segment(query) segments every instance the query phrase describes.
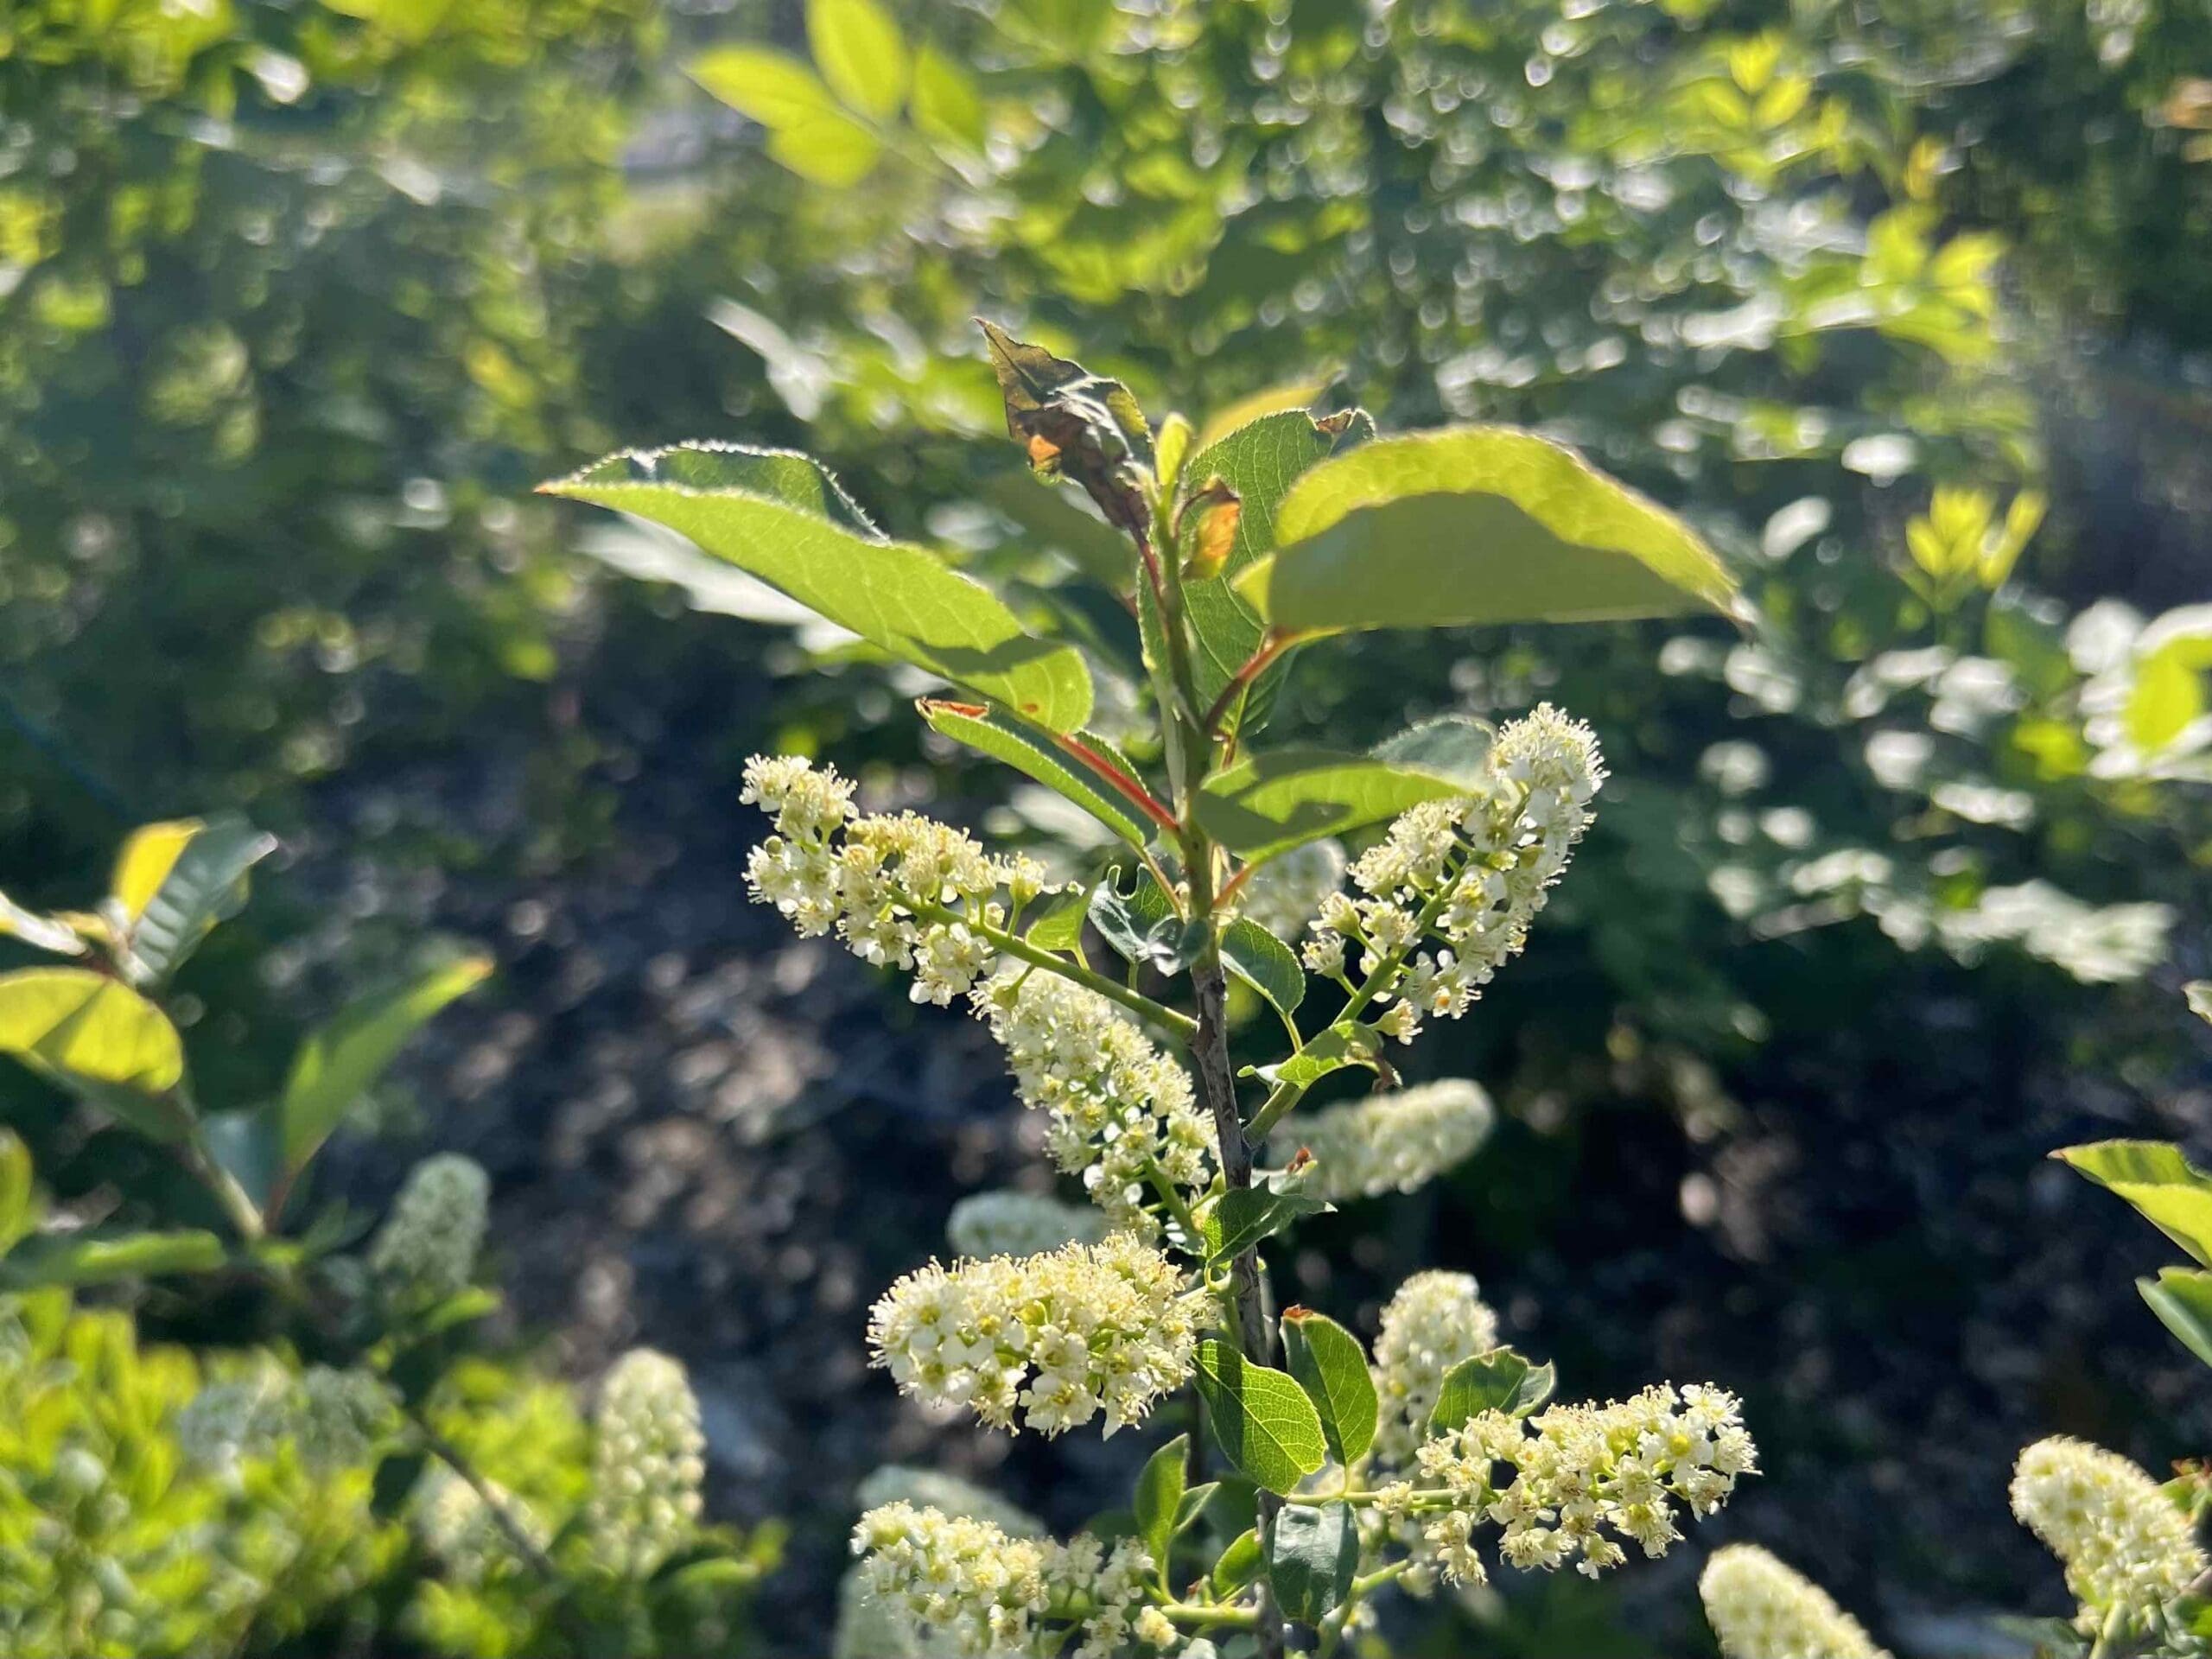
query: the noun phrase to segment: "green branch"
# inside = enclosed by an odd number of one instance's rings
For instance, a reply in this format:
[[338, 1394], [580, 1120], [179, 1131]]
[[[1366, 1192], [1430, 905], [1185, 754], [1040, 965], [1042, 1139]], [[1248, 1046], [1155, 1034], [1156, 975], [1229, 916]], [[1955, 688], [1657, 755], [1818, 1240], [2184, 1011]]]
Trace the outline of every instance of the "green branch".
[[942, 906], [918, 900], [907, 905], [918, 918], [944, 924], [963, 925], [1001, 951], [1073, 982], [1115, 1002], [1179, 1039], [1186, 1040], [1196, 1032], [1196, 1020], [1101, 975], [1007, 931]]

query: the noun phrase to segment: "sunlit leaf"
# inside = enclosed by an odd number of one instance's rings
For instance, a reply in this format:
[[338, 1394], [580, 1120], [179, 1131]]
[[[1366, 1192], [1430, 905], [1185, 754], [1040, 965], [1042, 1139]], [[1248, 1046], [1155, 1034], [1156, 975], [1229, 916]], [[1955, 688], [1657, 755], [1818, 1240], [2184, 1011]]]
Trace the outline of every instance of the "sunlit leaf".
[[276, 1108], [285, 1170], [295, 1173], [303, 1166], [416, 1032], [444, 1007], [482, 982], [493, 969], [487, 957], [467, 957], [430, 969], [397, 986], [363, 997], [308, 1035], [297, 1052]]
[[1347, 1468], [1368, 1451], [1378, 1423], [1379, 1399], [1363, 1351], [1357, 1338], [1333, 1320], [1306, 1308], [1293, 1307], [1284, 1312], [1281, 1323], [1287, 1370], [1307, 1393], [1320, 1417], [1331, 1458]]
[[[1268, 413], [1242, 425], [1198, 450], [1186, 465], [1187, 474], [1198, 480], [1220, 479], [1239, 500], [1234, 535], [1217, 577], [1187, 583], [1184, 600], [1197, 643], [1193, 669], [1200, 701], [1210, 705], [1262, 642], [1266, 626], [1256, 607], [1234, 586], [1236, 576], [1277, 546], [1279, 506], [1299, 478], [1313, 467], [1373, 430], [1363, 414], [1339, 426], [1337, 416], [1322, 423], [1301, 408]], [[1267, 671], [1245, 696], [1241, 716], [1224, 720], [1224, 732], [1259, 729], [1278, 687], [1284, 666], [1279, 663]]]
[[983, 103], [966, 70], [926, 42], [919, 49], [914, 60], [911, 114], [916, 129], [933, 143], [951, 146], [972, 154], [980, 154], [988, 143], [989, 133]]
[[841, 111], [794, 121], [771, 132], [765, 148], [771, 157], [801, 177], [830, 188], [842, 189], [860, 182], [873, 172], [884, 154], [881, 141], [869, 129]]
[[232, 814], [207, 820], [151, 826], [132, 836], [118, 861], [113, 893], [132, 921], [125, 937], [136, 975], [142, 982], [157, 982], [172, 975], [217, 923], [234, 912], [244, 901], [247, 872], [276, 849], [276, 840]]
[[[916, 705], [923, 719], [934, 730], [1001, 761], [1082, 808], [1132, 846], [1142, 849], [1160, 827], [1132, 804], [1129, 789], [1142, 790], [1142, 783], [1124, 772], [1128, 786], [1118, 786], [1105, 768], [1121, 769], [1103, 748], [1079, 753], [1060, 747], [1034, 728], [982, 706], [923, 698]], [[1071, 742], [1084, 745], [1079, 736]]]
[[1153, 1454], [1141, 1470], [1134, 1491], [1132, 1508], [1138, 1537], [1145, 1543], [1157, 1562], [1166, 1564], [1187, 1486], [1188, 1435], [1177, 1435]]
[[1285, 1373], [1247, 1360], [1239, 1351], [1213, 1338], [1198, 1343], [1194, 1380], [1217, 1447], [1233, 1465], [1260, 1485], [1276, 1493], [1287, 1493], [1326, 1460], [1326, 1444], [1316, 1409], [1295, 1381]]
[[1306, 472], [1282, 502], [1274, 526], [1281, 550], [1235, 579], [1239, 594], [1276, 627], [1302, 633], [1529, 621], [1592, 620], [1736, 608], [1736, 583], [1710, 549], [1679, 519], [1592, 467], [1573, 451], [1531, 434], [1502, 427], [1467, 427], [1379, 440]]
[[1228, 1260], [1252, 1248], [1305, 1217], [1332, 1211], [1334, 1206], [1320, 1197], [1294, 1190], [1277, 1191], [1262, 1186], [1230, 1190], [1222, 1195], [1206, 1224], [1206, 1252], [1211, 1260]]
[[809, 44], [825, 82], [846, 105], [880, 124], [896, 117], [904, 105], [909, 79], [909, 58], [898, 23], [873, 0], [808, 0], [805, 15]]
[[2115, 1140], [2063, 1148], [2051, 1154], [2128, 1202], [2202, 1264], [2212, 1265], [2212, 1178], [2191, 1165], [2171, 1143]]
[[2143, 1299], [2170, 1332], [2203, 1363], [2212, 1366], [2212, 1272], [2174, 1267], [2162, 1269], [2156, 1278], [2141, 1278], [2136, 1281]]
[[23, 1241], [0, 1262], [0, 1284], [16, 1291], [47, 1286], [78, 1287], [106, 1283], [123, 1278], [219, 1271], [226, 1263], [226, 1253], [220, 1237], [200, 1229], [111, 1236], [86, 1233], [48, 1233]]
[[806, 64], [784, 53], [751, 46], [729, 46], [711, 50], [691, 61], [686, 73], [710, 94], [773, 132], [824, 118], [842, 116], [842, 108], [827, 86]]
[[1555, 1384], [1555, 1373], [1550, 1363], [1535, 1367], [1510, 1347], [1500, 1347], [1461, 1361], [1447, 1370], [1439, 1387], [1439, 1394], [1426, 1431], [1430, 1438], [1452, 1432], [1475, 1415], [1493, 1410], [1520, 1417], [1538, 1409], [1549, 1397]]
[[543, 490], [636, 514], [686, 535], [707, 551], [769, 582], [791, 597], [893, 655], [988, 696], [1052, 731], [1075, 731], [1091, 712], [1089, 672], [1073, 646], [1047, 643], [1027, 633], [1001, 600], [923, 548], [884, 540], [864, 524], [825, 470], [804, 457], [709, 443], [613, 455]]
[[33, 968], [0, 976], [0, 1052], [15, 1056], [44, 1074], [69, 1085], [158, 1096], [175, 1087], [183, 1075], [183, 1054], [175, 1028], [156, 1007], [123, 982], [90, 969]]
[[1383, 822], [1424, 801], [1465, 795], [1466, 785], [1453, 778], [1363, 755], [1313, 748], [1294, 748], [1261, 753], [1206, 780], [1197, 798], [1197, 819], [1208, 834], [1236, 855], [1255, 863], [1306, 842]]

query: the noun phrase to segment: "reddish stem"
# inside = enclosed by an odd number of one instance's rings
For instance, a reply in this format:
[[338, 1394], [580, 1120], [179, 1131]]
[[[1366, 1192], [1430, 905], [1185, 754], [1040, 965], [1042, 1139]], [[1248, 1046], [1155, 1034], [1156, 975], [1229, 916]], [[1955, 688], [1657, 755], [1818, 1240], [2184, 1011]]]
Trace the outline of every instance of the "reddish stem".
[[1144, 785], [1101, 753], [1071, 734], [1055, 734], [1052, 741], [1106, 779], [1159, 826], [1172, 833], [1180, 828], [1173, 813], [1147, 791]]
[[1260, 645], [1239, 668], [1205, 715], [1204, 728], [1209, 736], [1214, 734], [1233, 702], [1248, 689], [1257, 676], [1286, 651], [1303, 640], [1303, 633], [1270, 629], [1263, 637]]

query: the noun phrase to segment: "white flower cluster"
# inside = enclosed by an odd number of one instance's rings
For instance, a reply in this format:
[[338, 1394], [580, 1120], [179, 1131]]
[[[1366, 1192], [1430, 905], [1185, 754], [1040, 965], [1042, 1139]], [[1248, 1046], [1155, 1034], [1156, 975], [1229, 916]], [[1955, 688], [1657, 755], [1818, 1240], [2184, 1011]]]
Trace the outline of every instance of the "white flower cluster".
[[2209, 1569], [2207, 1557], [2194, 1539], [2188, 1520], [2147, 1473], [2124, 1457], [2070, 1437], [2052, 1437], [2025, 1447], [2018, 1459], [2010, 1493], [2015, 1515], [2064, 1563], [2069, 1588], [2082, 1605], [2082, 1628], [2091, 1634], [2114, 1609], [2128, 1618], [2149, 1614], [2171, 1602]]
[[1019, 1407], [1027, 1427], [1050, 1436], [1081, 1425], [1103, 1410], [1107, 1434], [1142, 1418], [1157, 1398], [1179, 1385], [1192, 1370], [1199, 1310], [1189, 1281], [1154, 1248], [1126, 1232], [1096, 1245], [1073, 1244], [1044, 1255], [957, 1262], [950, 1270], [934, 1262], [899, 1280], [872, 1310], [869, 1335], [877, 1363], [889, 1370], [900, 1389], [931, 1403], [967, 1407], [992, 1427], [1012, 1429]]
[[273, 1363], [261, 1363], [241, 1374], [206, 1384], [178, 1414], [175, 1432], [187, 1459], [212, 1471], [235, 1478], [241, 1460], [270, 1458], [289, 1442], [308, 1470], [319, 1473], [360, 1466], [371, 1461], [372, 1448], [397, 1424], [397, 1406], [390, 1388], [369, 1371], [314, 1366], [295, 1378]]
[[[1427, 1017], [1458, 1018], [1526, 940], [1529, 928], [1590, 821], [1589, 803], [1605, 775], [1593, 734], [1547, 703], [1502, 728], [1487, 760], [1494, 785], [1480, 796], [1418, 804], [1395, 820], [1385, 838], [1352, 863], [1350, 875], [1365, 898], [1334, 893], [1325, 902], [1302, 954], [1309, 970], [1334, 977], [1344, 976], [1348, 951], [1357, 946], [1360, 975], [1386, 974], [1376, 997], [1376, 1028], [1409, 1043]], [[1431, 937], [1440, 942], [1433, 951], [1416, 948]]]
[[1432, 1269], [1414, 1274], [1403, 1282], [1382, 1311], [1371, 1370], [1380, 1401], [1378, 1424], [1373, 1445], [1376, 1461], [1387, 1468], [1409, 1465], [1423, 1438], [1446, 1372], [1457, 1363], [1497, 1346], [1497, 1316], [1479, 1296], [1477, 1282], [1470, 1274]]
[[989, 1522], [897, 1501], [863, 1514], [851, 1540], [868, 1592], [876, 1602], [932, 1639], [928, 1651], [958, 1656], [1039, 1656], [1061, 1653], [1065, 1630], [1043, 1623], [1052, 1605], [1080, 1605], [1082, 1640], [1072, 1659], [1112, 1659], [1132, 1637], [1159, 1648], [1176, 1640], [1175, 1629], [1157, 1609], [1145, 1605], [1154, 1562], [1143, 1544], [1125, 1538], [1109, 1549], [1086, 1534], [1066, 1544], [1013, 1536]]
[[1874, 1643], [1862, 1626], [1821, 1589], [1764, 1549], [1746, 1543], [1726, 1546], [1713, 1555], [1700, 1577], [1698, 1587], [1708, 1620], [1725, 1659], [1891, 1659]]
[[1302, 1145], [1316, 1160], [1302, 1190], [1338, 1203], [1395, 1192], [1408, 1194], [1471, 1155], [1488, 1135], [1496, 1116], [1486, 1092], [1471, 1080], [1445, 1080], [1371, 1096], [1305, 1116], [1280, 1139], [1275, 1151], [1286, 1160]]
[[[525, 1566], [514, 1542], [486, 1502], [467, 1481], [441, 1463], [426, 1468], [410, 1500], [410, 1517], [424, 1547], [456, 1583], [475, 1586]], [[494, 1497], [519, 1529], [542, 1551], [551, 1538], [551, 1529], [540, 1514], [494, 1483], [486, 1483]]]
[[645, 1578], [694, 1534], [701, 1510], [704, 1446], [698, 1405], [682, 1364], [658, 1351], [641, 1348], [624, 1354], [610, 1370], [602, 1385], [594, 1420], [593, 1488], [587, 1511], [589, 1527], [604, 1560], [626, 1577]]
[[448, 1154], [424, 1160], [411, 1170], [367, 1254], [371, 1271], [390, 1295], [428, 1304], [449, 1298], [469, 1287], [486, 1229], [489, 1181], [480, 1165], [464, 1156]]
[[[1007, 912], [993, 896], [1004, 887], [1017, 910], [1048, 889], [1042, 867], [1025, 855], [994, 859], [965, 833], [916, 814], [861, 816], [852, 806], [853, 784], [828, 767], [817, 769], [804, 757], [785, 755], [748, 760], [741, 799], [774, 814], [777, 830], [748, 855], [747, 880], [757, 902], [773, 904], [803, 936], [819, 936], [835, 930], [862, 960], [913, 970], [912, 1001], [947, 1006], [990, 969], [995, 951], [970, 923], [1004, 926]], [[950, 920], [929, 911], [956, 912]]]
[[[1744, 1473], [1756, 1472], [1756, 1452], [1732, 1395], [1707, 1385], [1661, 1385], [1624, 1402], [1552, 1407], [1527, 1420], [1493, 1411], [1478, 1414], [1457, 1430], [1426, 1441], [1416, 1454], [1426, 1497], [1402, 1480], [1378, 1491], [1378, 1508], [1395, 1517], [1436, 1507], [1440, 1491], [1448, 1501], [1421, 1529], [1427, 1557], [1454, 1583], [1481, 1583], [1487, 1573], [1473, 1545], [1474, 1529], [1486, 1521], [1499, 1526], [1498, 1554], [1515, 1568], [1553, 1570], [1571, 1561], [1592, 1578], [1626, 1560], [1625, 1552], [1605, 1529], [1638, 1544], [1647, 1556], [1658, 1557], [1681, 1536], [1673, 1504], [1678, 1499], [1700, 1517], [1718, 1510]], [[1511, 1468], [1512, 1478], [1502, 1487], [1496, 1481], [1500, 1465]]]
[[956, 1256], [978, 1258], [1004, 1255], [1026, 1256], [1052, 1250], [1071, 1243], [1096, 1243], [1105, 1237], [1108, 1218], [1095, 1207], [1071, 1205], [1048, 1196], [1009, 1190], [996, 1190], [970, 1195], [957, 1202], [946, 1223], [947, 1241]]
[[1003, 1049], [1024, 1103], [1050, 1115], [1047, 1148], [1060, 1170], [1082, 1176], [1089, 1193], [1116, 1225], [1149, 1234], [1156, 1224], [1143, 1207], [1148, 1172], [1154, 1166], [1178, 1189], [1199, 1189], [1211, 1178], [1211, 1127], [1198, 1113], [1188, 1074], [1159, 1050], [1130, 1018], [1104, 997], [1054, 975], [1022, 969], [1002, 974], [976, 988], [970, 1001]]

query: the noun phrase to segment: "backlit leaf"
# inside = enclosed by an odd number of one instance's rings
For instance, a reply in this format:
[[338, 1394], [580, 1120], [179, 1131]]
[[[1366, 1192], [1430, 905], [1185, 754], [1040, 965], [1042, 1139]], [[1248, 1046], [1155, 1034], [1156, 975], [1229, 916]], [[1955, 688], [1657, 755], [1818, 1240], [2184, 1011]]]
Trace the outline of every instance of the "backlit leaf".
[[1233, 1465], [1268, 1491], [1286, 1494], [1326, 1461], [1326, 1444], [1314, 1406], [1293, 1378], [1282, 1372], [1247, 1360], [1236, 1349], [1212, 1338], [1198, 1343], [1194, 1378], [1217, 1445]]
[[415, 1033], [444, 1007], [482, 982], [493, 967], [487, 957], [468, 957], [430, 969], [396, 986], [361, 998], [308, 1036], [296, 1054], [276, 1108], [283, 1166], [289, 1173], [302, 1168]]
[[857, 514], [826, 470], [804, 457], [711, 443], [614, 455], [543, 489], [645, 518], [689, 537], [706, 551], [767, 582], [793, 599], [893, 655], [987, 696], [1053, 732], [1078, 728], [1091, 711], [1090, 677], [1077, 650], [1028, 635], [1000, 599], [925, 549], [884, 540]]
[[1467, 785], [1454, 778], [1363, 755], [1313, 748], [1294, 748], [1257, 753], [1207, 780], [1198, 795], [1197, 819], [1210, 836], [1238, 856], [1255, 863], [1311, 842], [1386, 821], [1424, 801], [1465, 795]]
[[1280, 550], [1235, 579], [1239, 594], [1276, 627], [1302, 633], [1529, 621], [1592, 620], [1735, 608], [1736, 583], [1712, 550], [1680, 520], [1551, 441], [1508, 428], [1475, 426], [1378, 440], [1307, 471], [1283, 499], [1274, 524]]
[[1373, 1439], [1378, 1419], [1378, 1397], [1367, 1360], [1357, 1339], [1333, 1320], [1306, 1308], [1286, 1309], [1281, 1322], [1287, 1369], [1305, 1389], [1319, 1413], [1332, 1459], [1347, 1467], [1365, 1453]]
[[909, 58], [898, 23], [873, 0], [807, 0], [806, 25], [810, 46], [823, 77], [831, 90], [850, 107], [880, 124], [893, 119], [904, 105], [909, 79]]
[[1101, 767], [1116, 764], [1100, 751], [1086, 756], [1062, 747], [1035, 728], [985, 707], [922, 698], [916, 707], [931, 728], [1005, 763], [1077, 805], [1134, 847], [1143, 848], [1159, 828], [1130, 803], [1129, 796]]
[[2125, 1199], [2202, 1264], [2212, 1266], [2212, 1177], [2193, 1167], [2172, 1143], [2115, 1140], [2063, 1148], [2051, 1154]]

